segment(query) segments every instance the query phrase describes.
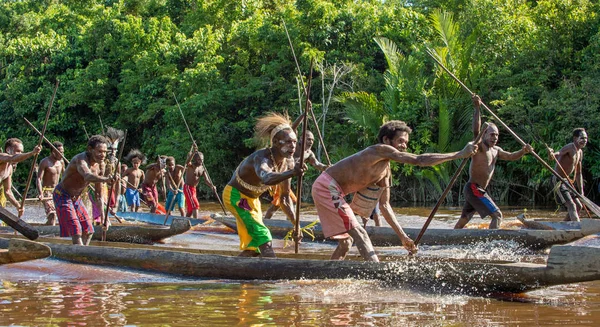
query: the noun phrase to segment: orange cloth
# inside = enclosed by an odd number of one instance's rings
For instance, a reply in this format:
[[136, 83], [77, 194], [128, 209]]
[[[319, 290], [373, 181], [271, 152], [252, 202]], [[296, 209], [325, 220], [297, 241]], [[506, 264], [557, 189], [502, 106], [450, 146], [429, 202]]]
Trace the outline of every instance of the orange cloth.
[[[281, 188], [278, 184], [274, 189], [275, 189], [272, 195], [273, 199], [271, 203], [275, 206], [280, 206]], [[290, 191], [290, 196], [293, 202], [293, 203], [297, 203], [297, 198], [293, 191]]]

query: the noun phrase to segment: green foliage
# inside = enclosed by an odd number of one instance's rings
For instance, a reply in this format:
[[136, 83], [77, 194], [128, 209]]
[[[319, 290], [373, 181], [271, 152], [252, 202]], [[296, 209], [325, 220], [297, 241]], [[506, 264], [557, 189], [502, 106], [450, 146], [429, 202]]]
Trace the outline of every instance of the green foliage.
[[[65, 142], [67, 157], [84, 150], [86, 139], [84, 128], [91, 134], [100, 133], [99, 115], [106, 125], [129, 130], [126, 148], [139, 148], [149, 156], [168, 154], [183, 162], [191, 141], [175, 102], [176, 94], [193, 135], [205, 155], [207, 167], [217, 186], [226, 184], [237, 164], [253, 151], [252, 130], [255, 118], [269, 111], [298, 113], [299, 95], [297, 85], [298, 74], [283, 25], [284, 19], [305, 80], [311, 58], [322, 64], [352, 67], [340, 82], [330, 85], [333, 70], [316, 71], [311, 98], [333, 162], [374, 143], [379, 126], [387, 119], [401, 119], [414, 128], [409, 149], [413, 153], [457, 151], [471, 138], [471, 100], [447, 74], [441, 72], [427, 55], [426, 48], [432, 48], [443, 62], [493, 109], [505, 123], [538, 149], [544, 142], [556, 149], [569, 142], [571, 129], [586, 126], [591, 140], [585, 152], [584, 167], [588, 184], [600, 176], [600, 150], [594, 136], [599, 134], [600, 80], [600, 5], [597, 1], [525, 0], [422, 0], [418, 1], [286, 0], [143, 0], [129, 1], [97, 0], [34, 0], [0, 2], [0, 140], [16, 136], [22, 138], [29, 150], [38, 138], [21, 122], [24, 116], [40, 128], [56, 79], [61, 80], [48, 127], [48, 137]], [[510, 199], [546, 198], [548, 174], [528, 156], [518, 162], [499, 162], [492, 186], [492, 194]], [[452, 163], [428, 169], [396, 165], [394, 199], [434, 201], [456, 165]], [[501, 130], [500, 146], [512, 152], [521, 146]], [[17, 184], [24, 179], [25, 169], [17, 170]], [[317, 176], [313, 171], [305, 178], [307, 185]]]

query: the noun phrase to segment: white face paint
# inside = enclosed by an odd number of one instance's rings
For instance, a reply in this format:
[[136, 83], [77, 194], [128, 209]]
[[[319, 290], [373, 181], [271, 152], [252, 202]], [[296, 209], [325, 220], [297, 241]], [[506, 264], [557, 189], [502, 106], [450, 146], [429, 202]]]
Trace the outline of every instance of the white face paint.
[[291, 130], [287, 133], [277, 142], [279, 150], [282, 155], [287, 158], [291, 158], [293, 155], [295, 151], [297, 142], [296, 134], [292, 131]]

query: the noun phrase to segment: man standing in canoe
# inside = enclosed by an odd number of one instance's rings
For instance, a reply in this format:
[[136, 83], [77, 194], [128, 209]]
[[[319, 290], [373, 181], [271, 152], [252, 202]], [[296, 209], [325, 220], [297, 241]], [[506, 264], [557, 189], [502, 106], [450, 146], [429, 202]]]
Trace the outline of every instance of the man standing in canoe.
[[139, 184], [145, 177], [144, 171], [139, 166], [146, 163], [146, 156], [136, 149], [132, 149], [128, 154], [125, 160], [131, 162], [132, 166], [126, 170], [123, 177], [126, 181], [127, 186], [125, 194], [126, 200], [129, 207], [129, 211], [133, 212], [137, 212], [140, 206], [140, 192], [138, 189]]
[[[571, 183], [581, 195], [584, 195], [583, 184], [582, 169], [583, 149], [586, 145], [588, 141], [588, 136], [584, 128], [575, 128], [572, 134], [573, 141], [562, 148], [557, 153], [549, 152], [556, 158], [557, 162], [554, 169], [560, 174], [562, 178], [570, 180], [570, 175], [574, 172], [574, 184]], [[561, 182], [554, 175], [552, 178], [553, 185], [556, 185], [554, 189], [557, 202], [568, 210], [566, 221], [580, 221], [579, 212], [582, 207], [580, 200]]]
[[24, 208], [21, 208], [12, 191], [12, 175], [14, 171], [14, 166], [18, 163], [32, 157], [40, 152], [42, 148], [41, 146], [36, 146], [31, 152], [23, 153], [24, 150], [22, 141], [17, 138], [9, 138], [4, 145], [4, 152], [0, 152], [0, 184], [3, 188], [3, 192], [0, 196], [0, 207], [5, 207], [7, 198], [18, 210], [18, 215], [22, 216]]
[[182, 183], [183, 185], [183, 173], [185, 168], [181, 165], [177, 165], [174, 157], [171, 156], [166, 159], [166, 166], [167, 184], [168, 190], [167, 197], [165, 205], [166, 211], [167, 216], [171, 215], [171, 211], [177, 206], [179, 210], [181, 216], [184, 216], [184, 197]]
[[104, 161], [106, 157], [108, 140], [103, 136], [99, 135], [93, 135], [88, 141], [87, 147], [86, 151], [76, 155], [70, 162], [67, 167], [63, 178], [59, 184], [55, 187], [53, 194], [53, 199], [57, 212], [60, 228], [60, 237], [72, 237], [73, 244], [82, 245], [88, 245], [94, 232], [93, 223], [88, 214], [82, 202], [81, 197], [82, 192], [87, 188], [90, 183], [94, 183], [94, 188], [96, 191], [97, 206], [101, 208], [103, 199], [99, 193], [102, 188], [102, 183], [107, 183], [111, 184], [118, 181], [118, 174], [111, 176], [103, 176], [104, 166]]
[[[461, 216], [454, 228], [459, 229], [463, 228], [471, 219], [476, 211], [482, 219], [489, 215], [492, 218], [488, 229], [496, 229], [500, 227], [502, 217], [502, 213], [488, 194], [486, 189], [492, 177], [498, 159], [512, 161], [517, 160], [533, 150], [529, 144], [523, 146], [521, 150], [514, 152], [507, 152], [496, 145], [499, 137], [499, 131], [497, 126], [493, 123], [489, 123], [476, 154], [472, 157], [469, 169], [469, 180], [464, 189], [465, 203], [462, 210]], [[481, 100], [478, 95], [473, 95], [473, 102], [475, 108], [473, 118], [473, 132], [475, 136], [479, 135], [481, 127], [481, 115], [480, 110]]]
[[[314, 142], [314, 137], [313, 133], [307, 130], [306, 133], [306, 141], [305, 156], [304, 154], [305, 161], [318, 170], [322, 172], [329, 167], [319, 161], [314, 153], [311, 149]], [[273, 215], [280, 207], [280, 196], [281, 192], [279, 187], [274, 187], [275, 190], [273, 194], [273, 199], [270, 206], [267, 210], [265, 214], [264, 219], [271, 219]], [[302, 143], [300, 139], [299, 141], [294, 154], [294, 159], [299, 160], [301, 153], [301, 145]], [[296, 197], [292, 191], [291, 195], [294, 205], [296, 202]], [[300, 119], [304, 116], [302, 114], [299, 119]]]
[[359, 224], [351, 207], [343, 198], [348, 194], [355, 193], [353, 203], [362, 195], [364, 199], [362, 207], [365, 216], [369, 215], [378, 203], [385, 219], [399, 237], [403, 245], [409, 252], [413, 253], [417, 251], [415, 244], [405, 233], [397, 221], [389, 201], [390, 196], [391, 176], [390, 161], [421, 166], [433, 166], [450, 160], [469, 157], [477, 150], [477, 146], [470, 143], [460, 152], [442, 154], [434, 153], [428, 153], [417, 155], [406, 152], [409, 136], [412, 131], [403, 121], [394, 120], [388, 122], [381, 126], [378, 135], [378, 144], [370, 146], [363, 150], [342, 160], [328, 168], [317, 178], [312, 187], [312, 195], [323, 232], [324, 236], [338, 241], [338, 245], [331, 257], [332, 260], [343, 260], [348, 252], [354, 241], [363, 259], [369, 261], [379, 261], [369, 237], [364, 228]]
[[189, 162], [185, 171], [185, 176], [183, 190], [185, 196], [186, 216], [189, 217], [198, 218], [200, 205], [197, 196], [196, 189], [202, 176], [206, 184], [216, 193], [216, 189], [208, 177], [207, 172], [203, 164], [204, 157], [202, 152], [199, 152], [196, 146], [194, 145]]
[[38, 196], [44, 207], [47, 220], [46, 225], [56, 226], [56, 210], [53, 203], [52, 194], [55, 187], [58, 183], [62, 174], [66, 168], [62, 158], [64, 153], [64, 148], [62, 142], [55, 141], [52, 144], [56, 150], [52, 149], [50, 156], [42, 159], [38, 166], [38, 171], [36, 181], [38, 192]]
[[275, 113], [271, 113], [258, 119], [255, 128], [255, 134], [258, 140], [270, 140], [272, 145], [254, 152], [240, 163], [231, 179], [223, 191], [223, 198], [225, 206], [236, 218], [237, 228], [240, 241], [241, 256], [252, 256], [275, 257], [271, 242], [272, 238], [269, 230], [263, 223], [259, 196], [271, 187], [279, 184], [281, 189], [281, 208], [291, 222], [295, 222], [295, 215], [290, 194], [290, 178], [304, 173], [306, 167], [301, 163], [295, 165], [293, 158], [297, 142], [296, 136], [287, 117]]
[[146, 202], [150, 209], [150, 213], [156, 213], [156, 210], [159, 204], [158, 195], [157, 182], [163, 178], [164, 174], [164, 169], [166, 165], [166, 158], [163, 156], [158, 156], [157, 161], [148, 165], [145, 172], [143, 181], [141, 185], [141, 192], [145, 202]]

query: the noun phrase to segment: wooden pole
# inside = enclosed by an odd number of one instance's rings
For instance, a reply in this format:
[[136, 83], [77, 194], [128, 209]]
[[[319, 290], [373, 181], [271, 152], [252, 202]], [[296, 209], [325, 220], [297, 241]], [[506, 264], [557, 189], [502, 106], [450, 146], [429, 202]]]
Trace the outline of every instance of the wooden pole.
[[[30, 185], [33, 175], [33, 173], [39, 153], [34, 155], [31, 168], [30, 169], [27, 181], [26, 186], [23, 193], [22, 200], [19, 212], [19, 218], [22, 216], [26, 198]], [[45, 121], [37, 146], [41, 146], [44, 139], [44, 135], [46, 130], [49, 119], [49, 117], [51, 110], [56, 94], [60, 81], [56, 79], [56, 82], [52, 97], [46, 112]]]
[[[202, 161], [202, 165], [207, 178], [207, 179], [212, 186], [213, 184], [213, 192], [216, 197], [217, 198], [222, 209], [224, 214], [227, 215], [224, 205], [214, 185], [204, 164]], [[176, 103], [183, 120], [189, 135], [194, 146], [195, 144], [196, 148], [198, 148], [194, 138], [188, 125], [184, 115], [182, 111], [178, 101], [174, 93], [173, 93]]]
[[[109, 191], [106, 207], [104, 219], [103, 223], [102, 238], [102, 242], [106, 241], [106, 233], [108, 229], [108, 218], [110, 202], [110, 199], [113, 193], [115, 185], [117, 183], [120, 185], [117, 187], [121, 187], [120, 183], [120, 179], [111, 184]], [[122, 157], [125, 143], [127, 135], [127, 130], [125, 130], [125, 133], [119, 154], [117, 162], [117, 166], [115, 169], [114, 175], [120, 174], [120, 164]]]
[[[295, 213], [295, 221], [294, 232], [293, 236], [295, 244], [295, 251], [296, 255], [299, 251], [300, 233], [300, 211], [302, 199], [302, 186], [303, 176], [302, 174], [298, 176], [297, 184], [297, 188], [296, 195], [297, 201]], [[301, 149], [299, 161], [297, 164], [304, 165], [306, 142], [307, 119], [310, 102], [309, 95], [310, 97], [310, 89], [312, 81], [312, 72], [314, 61], [315, 60], [311, 60], [310, 69], [310, 73], [308, 83], [305, 108], [303, 120], [302, 137]]]
[[[581, 194], [572, 186], [557, 172], [534, 151], [533, 150], [530, 154], [542, 164], [542, 166], [551, 172], [555, 176], [574, 194], [581, 199], [582, 202], [595, 214], [600, 218], [600, 207]], [[524, 146], [527, 144], [501, 120], [485, 103], [481, 102], [482, 105], [495, 120], [506, 129], [517, 142]], [[427, 52], [438, 65], [447, 73], [466, 91], [472, 96], [475, 94], [452, 73], [438, 60], [431, 50], [428, 49]]]
[[[430, 214], [428, 218], [414, 242], [416, 247], [432, 220], [435, 214], [446, 197], [452, 187], [462, 172], [462, 171], [469, 159], [470, 158], [463, 158], [459, 166], [446, 187], [441, 196], [435, 205]], [[473, 142], [475, 145], [479, 143], [483, 136], [489, 125], [486, 121], [482, 127], [480, 132], [474, 140]]]
[[[309, 91], [305, 85], [302, 79], [302, 74], [295, 52], [285, 21], [282, 18], [283, 25], [285, 30], [295, 63], [296, 67], [298, 71], [299, 77], [303, 87], [305, 97], [308, 99], [308, 93]], [[310, 110], [319, 140], [322, 146], [323, 146], [323, 150], [329, 165], [331, 165], [331, 161], [320, 131], [316, 118], [313, 111], [311, 106]], [[305, 110], [305, 115], [307, 114]], [[306, 123], [306, 120], [303, 121]]]

